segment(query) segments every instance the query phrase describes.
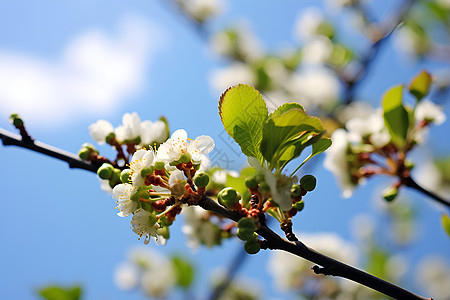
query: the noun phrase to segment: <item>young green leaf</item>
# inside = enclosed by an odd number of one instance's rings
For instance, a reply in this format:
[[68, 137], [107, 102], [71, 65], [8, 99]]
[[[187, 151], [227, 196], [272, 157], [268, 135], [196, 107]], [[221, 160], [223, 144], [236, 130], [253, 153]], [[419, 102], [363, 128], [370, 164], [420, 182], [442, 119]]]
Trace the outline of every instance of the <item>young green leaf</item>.
[[411, 94], [415, 96], [418, 102], [425, 96], [428, 94], [430, 86], [432, 82], [432, 76], [428, 72], [423, 70], [411, 80], [409, 87], [409, 90]]
[[262, 138], [262, 134], [263, 126], [268, 117], [268, 111], [265, 103], [260, 93], [252, 87], [247, 85], [240, 84], [230, 88], [223, 93], [219, 102], [219, 112], [226, 131], [240, 146], [243, 153], [248, 156], [256, 157], [262, 162], [262, 155], [260, 151], [260, 146]]
[[293, 102], [291, 103], [285, 103], [281, 105], [273, 112], [269, 115], [269, 118], [271, 118], [275, 116], [280, 115], [294, 108], [300, 109], [300, 110], [304, 111], [304, 110], [303, 106], [297, 103]]
[[173, 256], [172, 259], [172, 264], [174, 268], [176, 275], [176, 281], [177, 285], [183, 288], [188, 288], [191, 284], [194, 278], [194, 270], [192, 266], [187, 260], [180, 256]]
[[442, 214], [441, 218], [441, 222], [444, 229], [448, 236], [450, 237], [450, 217], [448, 215], [444, 214]]
[[325, 151], [331, 146], [332, 142], [330, 138], [321, 138], [320, 140], [315, 143], [312, 144], [312, 152], [296, 169], [292, 174], [294, 174], [309, 160], [313, 157]]
[[79, 300], [81, 296], [81, 287], [77, 286], [66, 288], [55, 285], [51, 285], [40, 289], [38, 291], [39, 295], [44, 299], [49, 300]]
[[261, 143], [261, 152], [263, 156], [270, 164], [272, 168], [282, 169], [288, 162], [300, 155], [304, 148], [317, 141], [324, 130], [322, 123], [318, 118], [307, 115], [304, 110], [296, 107], [286, 110], [286, 107], [282, 107], [283, 113], [274, 112], [267, 121], [263, 129], [263, 137]]
[[385, 94], [382, 101], [382, 105], [384, 113], [383, 115], [386, 126], [388, 129], [392, 139], [392, 142], [397, 146], [401, 148], [406, 145], [406, 140], [409, 124], [409, 120], [408, 113], [402, 103], [403, 86], [401, 85], [392, 88], [388, 91]]

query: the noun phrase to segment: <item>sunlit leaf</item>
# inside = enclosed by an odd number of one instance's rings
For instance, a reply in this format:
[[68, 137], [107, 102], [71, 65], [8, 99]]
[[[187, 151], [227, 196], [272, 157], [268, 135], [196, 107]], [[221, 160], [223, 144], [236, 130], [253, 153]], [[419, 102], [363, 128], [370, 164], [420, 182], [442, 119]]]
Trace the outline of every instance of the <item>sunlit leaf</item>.
[[416, 97], [417, 101], [419, 101], [425, 96], [428, 94], [430, 86], [432, 82], [432, 76], [426, 71], [422, 71], [412, 79], [410, 83], [409, 88], [410, 93], [414, 95]]
[[79, 300], [81, 296], [82, 290], [80, 286], [77, 286], [66, 288], [60, 286], [54, 285], [50, 286], [48, 286], [38, 290], [39, 295], [44, 299], [49, 300]]
[[172, 259], [172, 264], [174, 268], [176, 276], [176, 284], [181, 287], [183, 288], [187, 288], [192, 284], [194, 277], [194, 269], [190, 262], [189, 262], [184, 258], [180, 256], [173, 256]]
[[401, 85], [392, 88], [388, 91], [385, 94], [382, 101], [382, 105], [384, 113], [383, 115], [386, 126], [388, 129], [392, 139], [392, 142], [397, 146], [401, 148], [405, 146], [406, 140], [409, 124], [409, 120], [408, 113], [402, 103], [403, 86]]
[[256, 157], [262, 162], [262, 155], [260, 151], [260, 146], [262, 138], [262, 132], [263, 126], [267, 119], [268, 115], [268, 111], [265, 103], [260, 93], [252, 87], [247, 85], [240, 84], [230, 88], [223, 93], [219, 102], [219, 112], [226, 131], [240, 146], [243, 153], [248, 156]]

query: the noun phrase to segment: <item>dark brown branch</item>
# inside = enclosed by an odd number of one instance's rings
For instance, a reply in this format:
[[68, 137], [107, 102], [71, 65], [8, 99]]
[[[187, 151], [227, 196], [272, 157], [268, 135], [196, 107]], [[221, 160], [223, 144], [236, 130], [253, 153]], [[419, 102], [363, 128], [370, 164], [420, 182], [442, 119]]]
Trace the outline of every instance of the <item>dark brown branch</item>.
[[342, 74], [341, 78], [346, 86], [344, 93], [344, 104], [347, 105], [354, 101], [354, 94], [357, 87], [366, 77], [381, 47], [388, 39], [400, 23], [404, 20], [412, 5], [414, 4], [415, 0], [405, 0], [400, 7], [398, 11], [392, 14], [388, 15], [385, 19], [377, 28], [373, 33], [374, 37], [372, 37], [373, 43], [359, 61], [360, 65], [359, 69], [351, 75]]
[[[399, 287], [381, 279], [319, 253], [303, 244], [299, 241], [293, 242], [284, 239], [269, 228], [263, 223], [257, 233], [264, 238], [269, 249], [286, 251], [317, 264], [313, 269], [318, 274], [338, 276], [354, 281], [396, 299], [431, 299], [419, 296]], [[67, 162], [71, 168], [78, 168], [93, 172], [96, 172], [98, 166], [84, 161], [80, 159], [75, 155], [57, 148], [35, 141], [22, 141], [21, 137], [0, 128], [0, 138], [5, 146], [10, 145], [14, 145], [38, 152], [61, 160]], [[241, 217], [238, 212], [229, 210], [220, 205], [211, 198], [205, 196], [198, 202], [202, 208], [219, 214], [227, 218], [237, 222]]]
[[[349, 279], [367, 287], [371, 288], [379, 292], [396, 299], [432, 299], [422, 297], [383, 280], [367, 273], [326, 256], [308, 247], [299, 241], [295, 242], [291, 242], [281, 237], [266, 226], [263, 226], [256, 232], [267, 241], [267, 245], [269, 249], [278, 250], [283, 250], [298, 256], [319, 265], [314, 267], [314, 271], [318, 274], [337, 276]], [[205, 196], [201, 200], [199, 204], [203, 209], [215, 212], [235, 221], [239, 220], [240, 216], [237, 212], [231, 211], [221, 206], [210, 198]]]
[[70, 168], [77, 168], [82, 169], [96, 173], [98, 168], [100, 167], [100, 164], [92, 163], [81, 160], [79, 157], [71, 153], [31, 139], [23, 140], [21, 136], [12, 133], [4, 129], [0, 128], [0, 138], [5, 146], [13, 145], [24, 148], [41, 153], [45, 155], [53, 157], [68, 163]]
[[426, 195], [432, 199], [444, 205], [448, 208], [450, 208], [450, 202], [447, 200], [432, 192], [427, 190], [415, 182], [411, 177], [407, 177], [402, 180], [402, 183], [406, 186], [416, 190]]

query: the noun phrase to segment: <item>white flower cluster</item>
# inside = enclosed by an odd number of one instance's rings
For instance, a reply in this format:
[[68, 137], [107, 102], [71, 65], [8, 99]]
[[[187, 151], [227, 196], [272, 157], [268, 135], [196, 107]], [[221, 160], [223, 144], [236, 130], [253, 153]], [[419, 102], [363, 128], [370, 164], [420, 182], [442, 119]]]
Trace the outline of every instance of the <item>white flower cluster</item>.
[[135, 144], [137, 148], [151, 146], [156, 143], [162, 143], [168, 138], [167, 134], [168, 130], [166, 123], [160, 120], [152, 122], [148, 120], [142, 121], [136, 112], [131, 113], [125, 113], [123, 116], [121, 125], [115, 128], [111, 123], [105, 120], [100, 120], [89, 126], [89, 132], [93, 139], [100, 145], [104, 144], [107, 140], [107, 138], [114, 137], [119, 144], [131, 143]]
[[[333, 143], [331, 147], [326, 151], [326, 157], [324, 162], [324, 166], [335, 175], [343, 192], [343, 197], [350, 197], [356, 183], [352, 178], [350, 166], [350, 161], [355, 159], [356, 153], [353, 148], [358, 147], [365, 146], [364, 151], [372, 152], [385, 146], [391, 142], [391, 137], [388, 130], [385, 125], [382, 109], [370, 110], [361, 106], [355, 108], [363, 114], [350, 116], [347, 111], [343, 111], [346, 129], [338, 129], [333, 132], [331, 136]], [[428, 129], [426, 125], [431, 124], [440, 125], [445, 121], [446, 117], [441, 108], [428, 100], [423, 100], [416, 105], [414, 110], [415, 126], [409, 133], [408, 139], [417, 143], [423, 143]]]
[[167, 258], [158, 254], [157, 252], [146, 249], [137, 248], [130, 251], [129, 257], [127, 261], [120, 264], [116, 267], [114, 274], [114, 280], [117, 287], [122, 290], [130, 290], [139, 287], [145, 293], [147, 297], [154, 298], [165, 298], [175, 285], [175, 281], [176, 275], [171, 263]]
[[225, 4], [222, 0], [177, 0], [179, 4], [191, 17], [200, 22], [203, 22], [208, 19], [216, 16], [224, 12]]
[[141, 237], [144, 237], [145, 244], [149, 243], [151, 237], [156, 238], [160, 243], [164, 243], [168, 235], [157, 221], [159, 217], [153, 209], [150, 204], [155, 201], [167, 199], [169, 197], [180, 197], [186, 192], [185, 187], [186, 181], [185, 174], [180, 170], [176, 168], [176, 165], [187, 164], [201, 168], [204, 162], [208, 163], [208, 159], [206, 155], [214, 149], [214, 142], [210, 136], [202, 136], [198, 137], [194, 140], [188, 141], [186, 130], [179, 129], [173, 133], [171, 137], [161, 145], [156, 152], [151, 148], [149, 150], [141, 149], [135, 152], [129, 165], [128, 176], [129, 182], [122, 183], [115, 186], [112, 192], [112, 197], [117, 200], [118, 215], [122, 217], [133, 215], [131, 222], [133, 231]]

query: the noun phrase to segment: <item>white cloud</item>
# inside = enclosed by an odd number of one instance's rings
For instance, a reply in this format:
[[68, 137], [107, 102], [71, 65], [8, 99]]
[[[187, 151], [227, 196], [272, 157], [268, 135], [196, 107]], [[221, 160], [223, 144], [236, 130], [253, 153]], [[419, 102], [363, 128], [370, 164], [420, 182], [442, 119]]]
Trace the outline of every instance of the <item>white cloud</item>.
[[97, 115], [116, 109], [121, 103], [140, 90], [143, 85], [150, 60], [164, 42], [161, 34], [153, 24], [135, 16], [127, 16], [121, 20], [114, 35], [110, 35], [98, 29], [91, 29], [74, 38], [65, 48], [59, 57], [52, 61], [43, 59], [27, 54], [11, 52], [0, 49], [0, 117], [5, 118], [12, 112], [18, 112], [27, 121], [33, 121], [34, 125], [42, 124], [51, 126], [62, 121], [66, 123], [88, 114]]

